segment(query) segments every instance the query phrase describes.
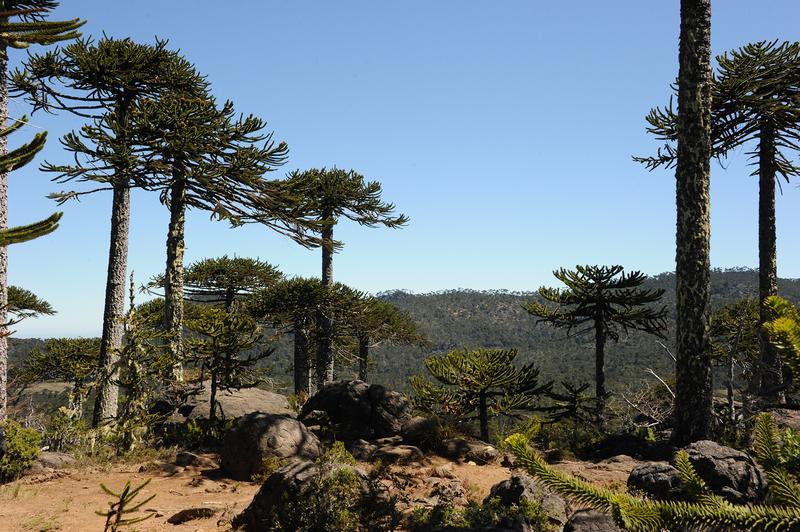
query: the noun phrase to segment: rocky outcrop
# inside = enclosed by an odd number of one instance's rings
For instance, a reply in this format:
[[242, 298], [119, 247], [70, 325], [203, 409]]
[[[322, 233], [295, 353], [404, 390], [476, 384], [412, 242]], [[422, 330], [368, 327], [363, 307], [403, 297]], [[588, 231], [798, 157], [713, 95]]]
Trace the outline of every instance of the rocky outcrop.
[[467, 440], [459, 438], [443, 439], [438, 446], [437, 453], [444, 457], [456, 461], [461, 460], [467, 462], [473, 462], [480, 465], [496, 462], [499, 458], [500, 454], [497, 448], [485, 442], [474, 440]]
[[564, 527], [563, 532], [621, 532], [622, 529], [617, 526], [611, 517], [606, 514], [592, 510], [577, 510], [571, 517]]
[[567, 504], [565, 500], [544, 486], [536, 482], [529, 476], [524, 474], [514, 473], [511, 478], [500, 482], [491, 487], [489, 495], [484, 499], [484, 504], [496, 497], [502, 505], [508, 507], [515, 505], [519, 505], [522, 500], [526, 500], [537, 503], [549, 518], [551, 525], [562, 527], [567, 521]]
[[[691, 463], [699, 475], [706, 483], [712, 492], [735, 504], [752, 504], [762, 502], [766, 495], [766, 484], [764, 472], [747, 453], [711, 441], [705, 440], [690, 444], [685, 449]], [[658, 499], [667, 500], [689, 500], [690, 496], [681, 482], [679, 472], [674, 468], [675, 458], [670, 463], [660, 462], [642, 464], [634, 469], [628, 479], [628, 486]]]
[[299, 418], [310, 425], [317, 425], [323, 411], [326, 415], [336, 439], [345, 441], [361, 439], [368, 440], [401, 434], [403, 425], [411, 419], [411, 403], [403, 394], [389, 390], [380, 385], [368, 384], [361, 380], [333, 382], [325, 385], [305, 403], [301, 412]]
[[[216, 397], [218, 404], [217, 416], [233, 419], [255, 412], [292, 416], [296, 414], [290, 407], [286, 396], [256, 388], [246, 388], [246, 389], [226, 391], [219, 390]], [[205, 382], [199, 393], [191, 395], [174, 411], [167, 421], [169, 423], [183, 423], [190, 420], [208, 419], [210, 410], [210, 382]], [[161, 410], [170, 407], [162, 400]]]
[[226, 433], [220, 453], [222, 469], [233, 478], [241, 480], [250, 480], [253, 475], [260, 473], [264, 459], [268, 454], [283, 459], [300, 459], [313, 460], [321, 456], [323, 450], [318, 438], [297, 420], [285, 415], [266, 414], [258, 412], [237, 418], [230, 430]]
[[437, 417], [433, 417], [414, 416], [402, 424], [401, 433], [404, 443], [416, 446], [424, 450], [433, 450], [441, 440], [442, 426], [440, 421]]

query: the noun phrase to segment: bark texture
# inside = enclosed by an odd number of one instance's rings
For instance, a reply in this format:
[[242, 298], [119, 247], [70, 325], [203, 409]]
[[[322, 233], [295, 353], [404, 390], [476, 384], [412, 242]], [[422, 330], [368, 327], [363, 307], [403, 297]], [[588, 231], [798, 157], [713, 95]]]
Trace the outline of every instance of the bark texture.
[[[0, 421], [7, 418], [7, 393], [8, 355], [7, 328], [3, 325], [8, 322], [7, 306], [8, 298], [7, 292], [8, 280], [8, 260], [7, 247], [0, 247]], [[8, 94], [7, 77], [8, 63], [6, 45], [0, 45], [0, 127], [5, 127], [8, 117]], [[8, 229], [8, 173], [0, 171], [0, 230]], [[0, 155], [5, 155], [7, 151], [7, 137], [0, 137]]]
[[602, 315], [595, 317], [595, 323], [596, 373], [595, 377], [596, 381], [596, 424], [598, 428], [602, 430], [604, 426], [604, 420], [605, 398], [606, 394], [605, 387], [605, 377], [604, 368], [605, 356], [604, 349], [606, 341], [606, 335], [602, 321]]
[[369, 338], [365, 336], [359, 337], [359, 343], [358, 347], [359, 351], [359, 370], [358, 379], [366, 382], [368, 378], [369, 344]]
[[[317, 316], [317, 325], [320, 332], [317, 354], [317, 384], [320, 389], [323, 384], [334, 381], [334, 361], [332, 343], [333, 320], [329, 309], [322, 309]], [[324, 290], [333, 285], [333, 225], [327, 225], [322, 231], [322, 271], [321, 284]], [[333, 218], [331, 214], [323, 213], [323, 220], [329, 220]]]
[[681, 0], [681, 18], [679, 59], [678, 132], [676, 180], [677, 226], [676, 242], [677, 312], [677, 344], [675, 418], [676, 424], [673, 436], [675, 443], [682, 445], [709, 437], [712, 417], [712, 392], [711, 347], [709, 332], [710, 272], [710, 201], [711, 115], [710, 111], [711, 67], [711, 0]]
[[309, 344], [307, 335], [302, 324], [295, 323], [293, 331], [294, 341], [294, 390], [295, 394], [307, 394], [311, 391], [309, 360]]
[[113, 191], [109, 253], [102, 336], [99, 357], [99, 377], [92, 423], [94, 427], [117, 416], [119, 389], [117, 384], [119, 352], [123, 342], [125, 308], [126, 282], [130, 217], [130, 192], [126, 182], [116, 184]]
[[182, 176], [176, 175], [171, 187], [169, 200], [170, 216], [166, 245], [167, 251], [165, 278], [165, 327], [168, 337], [168, 348], [171, 355], [176, 362], [173, 368], [171, 378], [177, 381], [183, 381], [183, 374], [181, 361], [182, 353], [182, 339], [184, 308], [183, 302], [184, 280], [184, 247], [186, 192], [186, 181]]
[[[777, 295], [777, 264], [775, 196], [776, 191], [775, 146], [775, 129], [768, 120], [764, 120], [761, 125], [760, 133], [759, 162], [759, 326], [770, 319], [765, 304], [765, 299], [770, 296]], [[784, 396], [779, 390], [782, 384], [781, 362], [775, 346], [770, 342], [765, 330], [759, 328], [760, 358], [760, 396], [767, 401], [780, 402]]]

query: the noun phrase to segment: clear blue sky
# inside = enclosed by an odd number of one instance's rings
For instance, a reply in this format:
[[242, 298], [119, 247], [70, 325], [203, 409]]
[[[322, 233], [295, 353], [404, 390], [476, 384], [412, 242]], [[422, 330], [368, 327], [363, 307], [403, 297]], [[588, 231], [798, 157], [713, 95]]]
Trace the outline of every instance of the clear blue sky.
[[[208, 76], [219, 99], [233, 99], [239, 110], [259, 114], [290, 147], [290, 162], [276, 176], [291, 169], [333, 165], [355, 169], [384, 185], [384, 196], [412, 219], [403, 230], [368, 229], [342, 223], [336, 234], [347, 244], [334, 263], [335, 279], [370, 292], [401, 288], [420, 292], [452, 288], [531, 290], [552, 282], [551, 270], [580, 263], [619, 264], [651, 274], [674, 270], [674, 179], [672, 171], [647, 172], [630, 160], [632, 154], [649, 154], [657, 145], [645, 132], [643, 117], [652, 105], [666, 103], [677, 71], [678, 1], [457, 1], [217, 2], [190, 0], [119, 2], [86, 0], [64, 2], [57, 15], [88, 19], [84, 34], [130, 37], [143, 42], [166, 37]], [[59, 315], [26, 322], [17, 328], [19, 336], [96, 335], [100, 332], [108, 243], [110, 194], [104, 193], [65, 205], [62, 226], [55, 234], [11, 249], [10, 280], [52, 302]], [[724, 168], [714, 165], [712, 191], [712, 262], [714, 267], [757, 266], [757, 186], [741, 153]], [[231, 230], [202, 212], [191, 212], [187, 225], [187, 262], [224, 254], [261, 257], [290, 274], [318, 276], [320, 257], [258, 227]], [[756, 40], [799, 40], [800, 1], [716, 0], [713, 18], [713, 46], [716, 54]], [[134, 193], [129, 261], [139, 283], [163, 270], [167, 213], [154, 194]], [[59, 189], [33, 164], [11, 176], [10, 217], [14, 224], [36, 221], [56, 208], [44, 195]], [[800, 278], [800, 190], [791, 184], [778, 199], [779, 275]], [[33, 125], [50, 130], [50, 142], [40, 160], [66, 160], [57, 138], [81, 123], [67, 117], [35, 114]], [[14, 102], [11, 115], [26, 113], [24, 103]], [[25, 53], [11, 51], [17, 61]]]

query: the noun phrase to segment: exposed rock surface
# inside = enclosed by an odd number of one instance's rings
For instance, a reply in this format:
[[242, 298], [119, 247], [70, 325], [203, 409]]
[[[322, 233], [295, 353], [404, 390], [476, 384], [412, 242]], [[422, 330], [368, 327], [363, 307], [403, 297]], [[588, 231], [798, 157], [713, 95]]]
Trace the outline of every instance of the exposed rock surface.
[[479, 465], [482, 464], [492, 463], [499, 459], [500, 454], [496, 447], [481, 441], [472, 441], [459, 438], [446, 439], [441, 441], [438, 447], [438, 453], [444, 457], [453, 460], [462, 460], [466, 462], [472, 461]]
[[564, 527], [564, 532], [617, 532], [621, 530], [614, 522], [610, 516], [593, 510], [578, 510], [571, 517]]
[[489, 494], [484, 501], [484, 504], [493, 498], [499, 499], [500, 503], [505, 506], [519, 505], [523, 499], [538, 503], [548, 516], [552, 525], [563, 526], [567, 521], [567, 504], [564, 499], [557, 495], [547, 488], [536, 482], [529, 475], [514, 473], [511, 478], [494, 485], [490, 490]]
[[205, 507], [199, 507], [195, 508], [192, 508], [181, 510], [167, 519], [167, 522], [174, 525], [178, 525], [190, 521], [200, 519], [206, 519], [212, 517], [217, 513], [216, 509]]
[[28, 469], [25, 473], [27, 475], [40, 473], [47, 469], [61, 469], [68, 468], [75, 464], [76, 460], [72, 456], [65, 453], [49, 451], [42, 451], [37, 459]]
[[415, 446], [407, 445], [384, 445], [377, 448], [372, 454], [371, 460], [380, 460], [383, 464], [396, 463], [404, 464], [412, 462], [423, 462], [425, 458], [421, 450]]
[[315, 411], [325, 412], [332, 426], [336, 439], [345, 441], [359, 439], [370, 440], [400, 434], [404, 423], [411, 419], [411, 403], [403, 394], [389, 390], [380, 385], [370, 384], [358, 380], [333, 382], [325, 385], [305, 403], [299, 417], [312, 425], [317, 421], [319, 414], [310, 415]]
[[[228, 391], [219, 390], [216, 397], [218, 404], [217, 415], [232, 419], [256, 412], [294, 416], [295, 412], [290, 408], [287, 398], [283, 395], [256, 388], [249, 388], [245, 389]], [[171, 423], [181, 423], [195, 419], [208, 419], [210, 411], [210, 382], [205, 382], [199, 394], [190, 396], [186, 402], [176, 410], [167, 421]]]
[[766, 494], [766, 484], [764, 472], [748, 454], [719, 444], [708, 440], [704, 440], [693, 443], [686, 447], [689, 459], [699, 475], [708, 485], [710, 489], [730, 502], [740, 504], [762, 502]]
[[629, 489], [647, 494], [654, 498], [661, 500], [686, 500], [686, 494], [678, 471], [668, 462], [659, 461], [641, 464], [632, 470], [628, 479], [627, 484]]
[[407, 444], [416, 446], [424, 450], [433, 450], [441, 439], [442, 426], [440, 420], [436, 417], [430, 417], [416, 416], [407, 420], [401, 427], [401, 434], [403, 441]]
[[285, 459], [301, 459], [314, 460], [322, 454], [323, 450], [318, 438], [301, 423], [294, 418], [284, 415], [267, 414], [256, 412], [237, 419], [225, 436], [220, 454], [222, 469], [236, 479], [247, 480], [261, 471], [263, 457], [270, 455]]
[[174, 465], [185, 467], [200, 467], [213, 468], [218, 466], [215, 461], [209, 458], [186, 451], [181, 451], [176, 454]]

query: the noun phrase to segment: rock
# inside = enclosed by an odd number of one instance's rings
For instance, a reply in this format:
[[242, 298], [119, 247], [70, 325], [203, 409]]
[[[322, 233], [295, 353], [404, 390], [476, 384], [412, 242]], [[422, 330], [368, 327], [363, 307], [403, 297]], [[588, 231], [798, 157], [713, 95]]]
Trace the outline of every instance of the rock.
[[318, 415], [311, 412], [320, 411], [327, 413], [337, 439], [346, 441], [360, 439], [369, 440], [399, 435], [403, 426], [411, 417], [411, 404], [403, 394], [388, 390], [382, 386], [355, 380], [334, 382], [325, 385], [305, 403], [299, 417], [304, 423], [314, 424]]
[[616, 525], [611, 517], [603, 513], [592, 510], [578, 510], [572, 516], [563, 528], [563, 532], [617, 532], [622, 530]]
[[362, 500], [387, 498], [384, 493], [375, 492], [379, 483], [370, 483], [367, 474], [361, 469], [345, 464], [334, 464], [321, 470], [317, 464], [307, 461], [295, 461], [277, 470], [266, 480], [249, 505], [243, 512], [234, 518], [231, 524], [236, 530], [259, 531], [267, 529], [273, 521], [273, 517], [277, 516], [280, 523], [292, 523], [291, 509], [285, 506], [287, 502], [294, 502], [298, 500], [303, 490], [321, 477], [325, 478], [344, 469], [353, 472], [360, 480], [360, 492]]
[[415, 416], [406, 421], [401, 428], [401, 433], [404, 443], [416, 446], [424, 450], [433, 450], [441, 439], [442, 426], [440, 421], [436, 416], [429, 417]]
[[704, 440], [690, 444], [686, 449], [690, 461], [699, 475], [707, 484], [712, 491], [735, 504], [758, 503], [763, 501], [767, 493], [765, 475], [763, 471], [747, 453], [720, 445], [712, 441]]
[[424, 461], [424, 455], [420, 449], [416, 447], [408, 445], [384, 445], [377, 448], [372, 455], [372, 460], [379, 460], [384, 464], [400, 463], [405, 464]]
[[174, 463], [176, 465], [186, 467], [195, 467], [216, 468], [217, 464], [212, 459], [205, 457], [186, 451], [182, 451], [177, 453]]
[[438, 453], [442, 456], [449, 459], [454, 460], [472, 461], [482, 465], [495, 462], [499, 458], [500, 454], [496, 447], [480, 441], [470, 441], [459, 438], [446, 439], [441, 441], [438, 447]]
[[484, 499], [484, 504], [493, 498], [499, 499], [500, 503], [505, 506], [519, 505], [521, 500], [525, 499], [539, 504], [548, 516], [552, 525], [563, 526], [567, 521], [567, 504], [564, 499], [557, 495], [547, 488], [536, 482], [528, 475], [514, 473], [510, 479], [500, 482], [491, 487], [489, 495]]
[[49, 451], [44, 451], [40, 453], [37, 461], [43, 468], [62, 469], [67, 468], [75, 464], [76, 460], [72, 456], [65, 453]]
[[[290, 408], [287, 398], [283, 395], [256, 388], [246, 388], [246, 389], [227, 391], [221, 390], [217, 392], [218, 409], [217, 414], [229, 419], [237, 418], [255, 412], [260, 412], [268, 414], [279, 414], [295, 417], [295, 412]], [[199, 394], [190, 396], [185, 403], [177, 408], [168, 419], [166, 423], [184, 423], [190, 420], [201, 419], [207, 419], [210, 411], [210, 381], [206, 381]], [[158, 409], [163, 410], [170, 407], [162, 404]]]
[[378, 446], [363, 439], [359, 439], [351, 441], [346, 444], [347, 449], [356, 460], [363, 461], [368, 461], [372, 459], [373, 454], [378, 448]]
[[220, 454], [222, 469], [234, 478], [240, 480], [247, 480], [261, 471], [263, 458], [269, 454], [284, 459], [302, 459], [313, 460], [321, 456], [323, 450], [318, 438], [301, 423], [295, 419], [286, 415], [267, 414], [256, 412], [237, 419], [224, 438]]
[[167, 519], [168, 523], [175, 525], [181, 524], [192, 520], [212, 518], [217, 513], [216, 509], [205, 507], [198, 507], [196, 508], [192, 508], [181, 510]]
[[630, 490], [643, 492], [656, 499], [663, 500], [687, 500], [687, 495], [677, 470], [667, 462], [661, 461], [641, 464], [632, 470], [626, 484]]

